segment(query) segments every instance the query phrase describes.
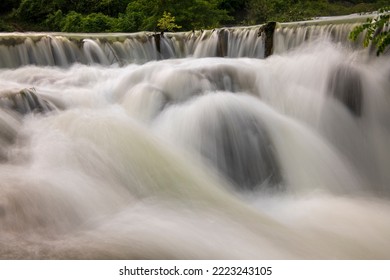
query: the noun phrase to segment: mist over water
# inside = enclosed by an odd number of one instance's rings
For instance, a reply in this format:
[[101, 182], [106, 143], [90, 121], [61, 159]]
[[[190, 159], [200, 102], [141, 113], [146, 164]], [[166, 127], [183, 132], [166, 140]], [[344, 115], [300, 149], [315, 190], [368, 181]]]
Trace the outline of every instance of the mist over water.
[[[312, 42], [265, 59], [253, 58], [185, 57], [129, 65], [72, 64], [67, 67], [29, 65], [0, 70], [1, 102], [29, 108], [45, 102], [49, 109], [39, 112], [33, 108], [23, 114], [3, 108], [0, 113], [0, 258], [5, 259], [45, 259], [49, 258], [82, 259], [305, 259], [390, 259], [390, 198], [390, 148], [390, 64], [389, 56], [370, 57], [360, 50], [352, 50], [326, 40]], [[38, 98], [29, 97], [30, 103], [12, 101], [8, 94], [32, 87]]]

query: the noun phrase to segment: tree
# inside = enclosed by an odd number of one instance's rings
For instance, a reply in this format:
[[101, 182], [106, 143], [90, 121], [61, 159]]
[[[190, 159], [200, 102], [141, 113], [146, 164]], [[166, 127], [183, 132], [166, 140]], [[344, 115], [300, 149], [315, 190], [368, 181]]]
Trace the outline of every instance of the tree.
[[83, 26], [83, 32], [111, 32], [115, 23], [115, 19], [101, 13], [91, 13], [83, 18], [82, 22]]
[[179, 29], [182, 27], [175, 23], [175, 17], [170, 14], [172, 13], [164, 11], [163, 15], [159, 20], [157, 24], [157, 27], [162, 31], [172, 31], [175, 29]]
[[255, 1], [253, 0], [249, 1], [247, 11], [248, 16], [246, 22], [244, 23], [249, 24], [259, 24], [267, 22], [269, 20], [270, 12], [270, 8], [273, 3], [269, 1], [268, 5], [266, 0]]
[[384, 52], [390, 44], [390, 7], [386, 7], [379, 10], [379, 15], [374, 18], [368, 18], [366, 22], [363, 24], [354, 28], [349, 35], [350, 40], [356, 40], [359, 36], [359, 35], [365, 31], [363, 43], [363, 47], [368, 47], [371, 43], [375, 45], [377, 49], [377, 56]]
[[83, 27], [83, 23], [82, 25], [83, 20], [83, 16], [80, 14], [76, 12], [72, 11], [73, 12], [68, 13], [61, 23], [61, 31], [66, 32], [84, 32]]
[[228, 15], [227, 11], [219, 8], [219, 4], [221, 3], [221, 0], [187, 0], [185, 1], [175, 1], [174, 0], [175, 4], [172, 11], [179, 11], [181, 13], [175, 12], [176, 18], [177, 23], [181, 25], [185, 30], [202, 29], [210, 29], [215, 28], [220, 26], [221, 22], [227, 21], [232, 19], [232, 17]]
[[52, 31], [62, 31], [62, 29], [64, 18], [63, 12], [61, 10], [57, 10], [56, 12], [49, 15], [47, 17], [45, 21], [45, 25]]
[[[183, 1], [173, 0], [133, 0], [127, 5], [126, 14], [121, 16], [122, 21], [133, 28], [136, 26], [136, 31], [142, 30], [156, 30], [159, 20], [163, 18], [164, 12], [170, 13], [175, 15], [175, 23], [183, 29], [186, 30], [212, 28], [219, 27], [221, 22], [225, 20], [231, 19], [226, 10], [220, 9], [218, 5], [220, 4], [221, 0], [187, 0]], [[135, 30], [127, 30], [130, 31], [135, 31]]]
[[243, 24], [248, 15], [247, 6], [248, 8], [248, 0], [221, 0], [220, 2], [219, 0], [218, 8], [221, 10], [226, 10], [228, 14], [231, 18], [223, 21], [222, 23], [228, 25]]
[[39, 23], [45, 20], [47, 16], [48, 15], [56, 10], [53, 1], [43, 0], [45, 1], [26, 0], [22, 0], [17, 10], [16, 14], [22, 21], [34, 23]]
[[122, 29], [127, 32], [133, 32], [142, 30], [145, 31], [151, 31], [156, 28], [158, 19], [163, 15], [163, 11], [159, 12], [162, 7], [160, 0], [133, 0], [127, 6], [125, 14], [120, 16], [122, 24], [123, 24]]

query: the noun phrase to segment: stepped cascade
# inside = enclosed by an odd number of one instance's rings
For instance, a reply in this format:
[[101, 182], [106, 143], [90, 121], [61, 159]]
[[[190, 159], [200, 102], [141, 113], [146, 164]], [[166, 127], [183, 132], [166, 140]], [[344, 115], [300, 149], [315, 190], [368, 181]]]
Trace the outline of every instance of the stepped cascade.
[[58, 66], [66, 67], [74, 63], [112, 65], [112, 64], [125, 65], [132, 63], [144, 63], [149, 61], [174, 58], [197, 57], [239, 57], [262, 58], [266, 57], [273, 53], [281, 53], [294, 48], [305, 42], [312, 41], [321, 38], [328, 38], [335, 42], [350, 45], [360, 46], [361, 42], [352, 43], [348, 41], [348, 35], [352, 28], [362, 22], [367, 16], [323, 19], [304, 22], [290, 23], [269, 23], [264, 25], [244, 27], [226, 28], [210, 30], [173, 33], [161, 33], [143, 32], [131, 34], [111, 34], [35, 33], [8, 33], [0, 34], [0, 67], [11, 68], [26, 65]]
[[360, 42], [352, 43], [347, 38], [352, 28], [365, 20], [365, 16], [351, 16], [292, 23], [270, 23], [263, 25], [177, 33], [91, 34], [37, 33], [2, 33], [0, 39], [0, 259], [390, 259], [390, 212], [390, 57], [387, 52], [378, 58], [371, 49], [362, 49]]

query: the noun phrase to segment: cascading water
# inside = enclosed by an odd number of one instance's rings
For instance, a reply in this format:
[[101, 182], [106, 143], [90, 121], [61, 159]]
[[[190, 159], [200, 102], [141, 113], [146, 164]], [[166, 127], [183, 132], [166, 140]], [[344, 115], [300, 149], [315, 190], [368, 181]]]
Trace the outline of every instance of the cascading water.
[[258, 35], [259, 31], [259, 26], [231, 28], [211, 30], [176, 33], [157, 34], [146, 32], [131, 34], [67, 34], [63, 33], [41, 34], [22, 34], [18, 33], [10, 34], [0, 34], [0, 68], [13, 68], [29, 64], [47, 66], [55, 65], [65, 67], [74, 63], [111, 65], [113, 64], [126, 65], [130, 63], [142, 63], [166, 58], [203, 57], [225, 56], [232, 57], [255, 57], [262, 58], [264, 54], [263, 43], [264, 38]]
[[[319, 259], [386, 259], [390, 258], [390, 198], [390, 148], [390, 65], [389, 56], [369, 57], [364, 52], [334, 42], [322, 34], [313, 42], [298, 44], [287, 42], [295, 38], [279, 36], [276, 28], [274, 42], [276, 54], [264, 59], [264, 49], [258, 27], [148, 36], [143, 33], [87, 36], [76, 34], [6, 34], [1, 36], [0, 105], [0, 259], [111, 259], [167, 259]], [[282, 39], [284, 46], [294, 46], [291, 52], [277, 47]]]
[[352, 42], [347, 40], [349, 34], [353, 28], [361, 24], [368, 16], [358, 17], [344, 16], [346, 17], [337, 17], [337, 21], [333, 18], [322, 18], [315, 20], [309, 21], [278, 24], [274, 34], [274, 53], [282, 53], [288, 50], [298, 47], [304, 43], [311, 42], [319, 39], [320, 40], [327, 39], [335, 43], [340, 43], [345, 46], [352, 48], [357, 48], [361, 47], [362, 43], [361, 41]]

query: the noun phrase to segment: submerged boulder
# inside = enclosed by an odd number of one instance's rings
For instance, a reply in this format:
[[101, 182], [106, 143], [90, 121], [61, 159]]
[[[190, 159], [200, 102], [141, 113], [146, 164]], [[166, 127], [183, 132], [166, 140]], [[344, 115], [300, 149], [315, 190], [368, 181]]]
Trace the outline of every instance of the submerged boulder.
[[202, 118], [199, 124], [199, 131], [201, 134], [199, 138], [200, 143], [201, 154], [213, 163], [219, 171], [232, 181], [238, 189], [247, 189], [252, 190], [257, 188], [263, 184], [270, 186], [280, 185], [282, 181], [282, 176], [275, 149], [268, 132], [265, 123], [252, 111], [246, 111], [245, 108], [233, 106], [225, 106], [217, 106], [216, 110], [212, 113], [213, 120]]
[[23, 89], [18, 92], [12, 92], [2, 93], [0, 96], [0, 163], [8, 160], [9, 149], [16, 141], [23, 116], [33, 113], [34, 114], [44, 114], [49, 112], [58, 110], [58, 107], [52, 102], [46, 98], [40, 95], [33, 89]]
[[56, 105], [54, 105], [51, 101], [46, 98], [41, 96], [33, 89], [23, 89], [18, 92], [7, 93], [0, 96], [0, 108], [1, 108], [19, 113], [21, 115], [25, 115], [31, 113], [47, 113], [51, 111], [54, 111], [58, 109]]
[[238, 186], [251, 189], [267, 181], [270, 184], [278, 184], [281, 180], [281, 175], [271, 142], [267, 133], [262, 123], [255, 119], [237, 116], [233, 122], [229, 121], [230, 115], [227, 119], [224, 115], [220, 120], [219, 126], [216, 129], [215, 134], [219, 141], [216, 155], [211, 156], [204, 150], [204, 155], [216, 163], [218, 169], [224, 173], [238, 185]]
[[199, 96], [187, 102], [167, 107], [154, 122], [154, 126], [159, 133], [171, 141], [200, 156], [200, 159], [211, 172], [216, 172], [222, 177], [231, 182], [233, 187], [240, 191], [251, 190], [257, 190], [270, 187], [276, 189], [283, 185], [282, 163], [280, 161], [269, 127], [268, 110], [258, 99], [244, 94], [240, 95], [226, 92], [214, 92], [209, 94]]
[[328, 91], [331, 96], [335, 98], [343, 104], [354, 116], [359, 117], [362, 115], [363, 105], [363, 96], [361, 76], [358, 70], [348, 65], [342, 64], [335, 69], [330, 75], [328, 82]]

